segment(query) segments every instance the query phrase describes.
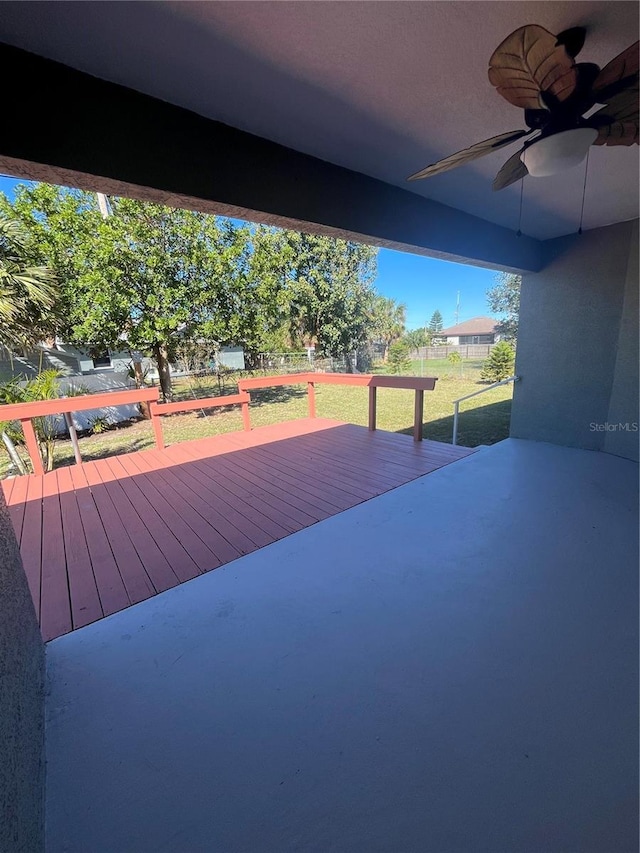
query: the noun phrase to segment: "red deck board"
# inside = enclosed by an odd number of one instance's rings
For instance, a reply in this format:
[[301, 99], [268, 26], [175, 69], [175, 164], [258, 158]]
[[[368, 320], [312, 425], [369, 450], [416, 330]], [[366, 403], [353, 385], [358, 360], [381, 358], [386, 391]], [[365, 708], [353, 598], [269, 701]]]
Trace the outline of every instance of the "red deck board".
[[256, 451], [250, 448], [232, 456], [219, 456], [209, 460], [199, 460], [196, 464], [196, 469], [215, 482], [218, 488], [224, 489], [225, 485], [229, 485], [236, 495], [244, 501], [249, 502], [259, 510], [267, 505], [271, 513], [277, 512], [276, 520], [286, 530], [288, 526], [292, 532], [313, 523], [327, 515], [310, 504], [296, 499], [291, 493], [278, 487], [278, 477], [273, 468], [260, 474], [255, 472], [256, 466], [254, 458], [249, 456]]
[[84, 474], [83, 466], [75, 465], [70, 468], [72, 482], [74, 487], [78, 506], [102, 608], [104, 615], [108, 615], [129, 606], [130, 601], [113, 555], [109, 540]]
[[[237, 522], [240, 531], [244, 530], [255, 546], [259, 544], [265, 534], [274, 541], [304, 526], [292, 523], [283, 516], [274, 519], [273, 511], [266, 514], [261, 509], [260, 503], [255, 501], [250, 493], [244, 487], [234, 468], [225, 466], [224, 457], [218, 457], [205, 468], [200, 460], [191, 459], [186, 453], [183, 457], [183, 464], [174, 466], [173, 473], [183, 480], [185, 484], [196, 489], [222, 517], [220, 528], [224, 535], [228, 534], [229, 525], [234, 526], [233, 521]], [[229, 514], [228, 507], [232, 510], [234, 515]]]
[[42, 549], [42, 505], [43, 477], [34, 475], [24, 478], [28, 480], [20, 547], [23, 565], [34, 604], [36, 614], [40, 615], [41, 571]]
[[62, 526], [65, 543], [65, 552], [73, 628], [79, 628], [104, 616], [101, 605], [75, 493], [72, 482], [70, 469], [65, 467], [57, 470], [57, 482], [60, 495], [60, 502]]
[[21, 477], [3, 483], [31, 591], [45, 640], [82, 626], [228, 562], [473, 452], [434, 442], [414, 443], [409, 436], [368, 430], [326, 419], [303, 420], [177, 444], [164, 450], [142, 451], [61, 469], [48, 475]]
[[101, 480], [106, 491], [110, 496], [122, 523], [135, 547], [149, 577], [156, 591], [161, 592], [178, 584], [179, 580], [153, 537], [136, 511], [120, 481], [116, 479], [106, 460], [95, 461], [95, 469]]
[[11, 496], [16, 478], [12, 477], [2, 481], [2, 488], [6, 504], [10, 504]]
[[[262, 531], [258, 531], [254, 539], [250, 534], [250, 526], [244, 516], [235, 517], [232, 510], [212, 492], [206, 494], [206, 489], [195, 479], [189, 476], [189, 466], [176, 465], [172, 462], [170, 466], [158, 468], [160, 475], [171, 491], [179, 496], [196, 514], [201, 520], [197, 521], [198, 527], [202, 532], [201, 537], [214, 552], [218, 558], [220, 564], [235, 559], [243, 553], [248, 553], [258, 547], [258, 542], [266, 544], [274, 540]], [[248, 529], [246, 535], [242, 533], [245, 523]], [[193, 514], [187, 509], [187, 515], [193, 519]], [[151, 460], [147, 456], [144, 461], [148, 464]], [[240, 539], [234, 534], [238, 532], [242, 534]], [[141, 460], [135, 460], [140, 464]]]
[[[229, 459], [229, 464], [233, 466], [237, 474], [246, 484], [248, 489], [270, 496], [265, 499], [292, 508], [288, 511], [292, 518], [300, 520], [301, 516], [309, 519], [306, 523], [311, 524], [337, 511], [337, 501], [327, 502], [328, 510], [311, 494], [320, 492], [315, 488], [313, 493], [308, 489], [303, 488], [304, 482], [289, 477], [283, 467], [272, 460], [265, 466], [256, 455], [257, 449], [251, 448]], [[345, 501], [340, 508], [344, 509], [351, 505]], [[322, 492], [326, 499], [329, 493]]]
[[266, 493], [262, 493], [244, 478], [242, 471], [235, 463], [235, 457], [223, 454], [204, 460], [188, 449], [184, 449], [179, 460], [188, 463], [188, 472], [217, 493], [226, 492], [225, 498], [233, 499], [235, 505], [254, 519], [257, 524], [278, 537], [296, 531], [306, 524], [313, 523], [313, 518], [303, 514], [302, 520], [297, 520], [287, 512], [287, 506], [273, 497], [271, 503], [265, 501]]
[[94, 463], [83, 464], [84, 473], [103, 525], [108, 534], [112, 552], [128, 596], [131, 603], [136, 603], [153, 595], [156, 591], [109, 495], [101, 479]]
[[223, 562], [214, 550], [214, 545], [219, 543], [220, 538], [216, 531], [204, 520], [187, 500], [182, 490], [173, 483], [167, 488], [162, 455], [156, 456], [150, 452], [146, 452], [128, 460], [131, 466], [130, 471], [137, 470], [135, 477], [143, 476], [142, 482], [159, 494], [171, 493], [170, 506], [179, 520], [176, 524], [176, 534], [185, 548], [190, 552], [201, 572], [207, 571], [220, 566]]
[[21, 476], [13, 479], [13, 487], [7, 500], [11, 520], [18, 543], [20, 543], [21, 539], [28, 484], [30, 478], [27, 476]]
[[349, 506], [368, 498], [392, 487], [396, 483], [390, 483], [386, 479], [370, 477], [364, 474], [357, 475], [339, 464], [338, 460], [330, 460], [306, 447], [296, 444], [294, 440], [290, 446], [271, 445], [262, 452], [263, 458], [268, 460], [276, 469], [286, 473], [288, 477], [309, 482], [331, 501], [342, 500]]
[[[327, 459], [331, 459], [351, 469], [375, 473], [378, 478], [396, 481], [406, 475], [418, 475], [426, 466], [430, 449], [421, 447], [412, 454], [402, 452], [402, 448], [391, 442], [385, 443], [378, 441], [377, 433], [372, 437], [344, 434], [333, 440], [328, 436], [318, 436], [315, 452]], [[300, 441], [304, 447], [304, 436]]]
[[41, 598], [40, 613], [40, 621], [43, 638], [47, 640], [72, 630], [71, 610], [66, 560], [57, 472], [54, 471], [43, 475], [42, 546]]
[[350, 472], [343, 471], [333, 462], [329, 464], [323, 459], [317, 461], [307, 448], [302, 448], [294, 438], [285, 446], [281, 443], [273, 443], [264, 448], [257, 448], [251, 451], [258, 460], [265, 466], [276, 471], [279, 477], [302, 490], [322, 498], [336, 509], [349, 507], [370, 497], [384, 487], [380, 483], [364, 482]]
[[147, 478], [127, 456], [111, 457], [109, 462], [113, 471], [120, 469], [120, 477], [125, 488], [130, 488], [129, 494], [140, 515], [143, 511], [145, 523], [169, 560], [174, 571], [181, 581], [189, 580], [202, 573], [203, 567], [209, 564], [218, 564], [216, 558], [185, 522], [175, 509], [174, 495], [171, 495], [171, 501], [167, 500], [168, 491], [157, 487], [151, 480]]

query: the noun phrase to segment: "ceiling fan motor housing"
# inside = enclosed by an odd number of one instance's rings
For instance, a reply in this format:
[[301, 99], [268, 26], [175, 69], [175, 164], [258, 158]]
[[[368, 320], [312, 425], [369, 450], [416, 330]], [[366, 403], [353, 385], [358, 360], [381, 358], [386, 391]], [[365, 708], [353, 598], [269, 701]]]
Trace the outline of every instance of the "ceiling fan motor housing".
[[523, 150], [520, 157], [530, 175], [536, 177], [540, 177], [554, 175], [578, 165], [584, 160], [590, 147], [598, 136], [597, 129], [586, 127], [580, 127], [567, 130], [543, 137], [532, 143]]

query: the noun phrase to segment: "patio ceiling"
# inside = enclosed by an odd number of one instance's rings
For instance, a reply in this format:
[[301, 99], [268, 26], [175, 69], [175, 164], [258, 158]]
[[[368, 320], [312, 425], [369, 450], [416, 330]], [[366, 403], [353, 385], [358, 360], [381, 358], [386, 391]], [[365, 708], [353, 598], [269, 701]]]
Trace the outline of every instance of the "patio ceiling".
[[[522, 113], [497, 96], [486, 78], [487, 61], [494, 48], [510, 31], [526, 23], [539, 23], [554, 32], [579, 24], [589, 28], [582, 59], [604, 64], [633, 40], [638, 29], [638, 4], [631, 2], [316, 2], [8, 3], [3, 3], [0, 40], [203, 115], [512, 229], [517, 229], [519, 185], [496, 194], [491, 191], [491, 179], [508, 154], [498, 152], [458, 170], [415, 184], [406, 184], [406, 176], [426, 164], [488, 136], [522, 126]], [[638, 148], [592, 148], [584, 219], [588, 229], [638, 216]], [[583, 169], [574, 169], [560, 176], [526, 181], [522, 230], [533, 238], [546, 239], [575, 231], [580, 215]]]

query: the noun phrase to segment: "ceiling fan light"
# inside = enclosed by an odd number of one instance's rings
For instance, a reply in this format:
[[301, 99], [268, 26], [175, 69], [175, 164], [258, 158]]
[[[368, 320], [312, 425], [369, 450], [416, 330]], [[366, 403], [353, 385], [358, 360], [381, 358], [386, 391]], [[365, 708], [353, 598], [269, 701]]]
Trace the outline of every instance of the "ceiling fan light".
[[554, 175], [578, 165], [584, 160], [590, 147], [598, 136], [597, 131], [593, 128], [575, 128], [539, 139], [522, 152], [521, 159], [531, 176], [538, 177]]

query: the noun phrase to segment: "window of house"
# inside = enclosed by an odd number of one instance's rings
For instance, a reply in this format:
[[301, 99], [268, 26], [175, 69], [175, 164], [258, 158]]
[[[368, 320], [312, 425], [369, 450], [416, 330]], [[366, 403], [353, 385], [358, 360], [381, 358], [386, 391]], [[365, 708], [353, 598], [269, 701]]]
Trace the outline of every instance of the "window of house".
[[111, 367], [111, 361], [110, 356], [108, 350], [103, 350], [105, 351], [97, 352], [97, 351], [92, 353], [93, 368]]

